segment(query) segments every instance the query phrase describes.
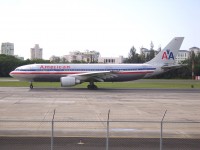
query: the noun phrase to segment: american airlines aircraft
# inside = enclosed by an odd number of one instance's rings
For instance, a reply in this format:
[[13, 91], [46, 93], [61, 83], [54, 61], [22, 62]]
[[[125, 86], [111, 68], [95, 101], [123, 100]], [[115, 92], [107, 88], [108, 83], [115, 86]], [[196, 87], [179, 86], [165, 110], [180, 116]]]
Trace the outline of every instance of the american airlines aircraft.
[[30, 82], [30, 89], [34, 88], [32, 82], [61, 82], [61, 87], [68, 87], [83, 83], [84, 82], [89, 82], [88, 89], [98, 89], [94, 82], [115, 82], [135, 80], [143, 78], [149, 77], [160, 74], [174, 68], [180, 67], [179, 65], [175, 65], [175, 58], [182, 43], [184, 38], [182, 37], [175, 37], [171, 42], [150, 61], [142, 64], [34, 64], [26, 65], [19, 67], [17, 67], [14, 71], [10, 72], [10, 76], [22, 81], [26, 81]]

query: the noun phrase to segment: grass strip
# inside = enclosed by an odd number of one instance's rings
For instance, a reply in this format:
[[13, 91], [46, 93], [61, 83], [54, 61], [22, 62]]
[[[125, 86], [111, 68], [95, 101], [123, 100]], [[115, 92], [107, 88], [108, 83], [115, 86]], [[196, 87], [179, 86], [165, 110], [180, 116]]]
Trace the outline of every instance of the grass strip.
[[[168, 80], [150, 79], [143, 79], [145, 80], [141, 80], [126, 82], [102, 82], [94, 83], [100, 88], [178, 88], [182, 89], [187, 88], [200, 88], [200, 81], [190, 80]], [[0, 81], [0, 87], [29, 87], [30, 83], [29, 82], [15, 81]], [[33, 83], [34, 87], [60, 87], [60, 82], [35, 82]], [[89, 83], [82, 83], [84, 84], [80, 84], [73, 87], [71, 88], [86, 88], [88, 84]]]

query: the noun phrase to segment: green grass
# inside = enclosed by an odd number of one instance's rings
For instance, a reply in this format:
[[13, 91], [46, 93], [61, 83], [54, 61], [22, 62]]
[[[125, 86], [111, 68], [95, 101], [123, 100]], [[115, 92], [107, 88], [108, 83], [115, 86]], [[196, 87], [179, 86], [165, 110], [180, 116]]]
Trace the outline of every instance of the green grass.
[[[200, 88], [200, 81], [190, 80], [169, 80], [151, 79], [143, 79], [145, 80], [140, 80], [128, 82], [113, 82], [115, 83], [109, 82], [104, 82], [94, 83], [100, 88], [178, 88], [182, 89], [187, 88]], [[30, 84], [28, 82], [14, 81], [4, 81], [0, 80], [0, 87], [29, 87]], [[60, 82], [35, 82], [33, 83], [34, 87], [60, 87]], [[84, 84], [77, 85], [72, 88], [86, 88], [88, 84], [89, 83], [82, 83]]]
[[[30, 83], [29, 82], [15, 81], [0, 81], [0, 87], [29, 87]], [[33, 82], [34, 87], [60, 87], [60, 83], [58, 82]]]

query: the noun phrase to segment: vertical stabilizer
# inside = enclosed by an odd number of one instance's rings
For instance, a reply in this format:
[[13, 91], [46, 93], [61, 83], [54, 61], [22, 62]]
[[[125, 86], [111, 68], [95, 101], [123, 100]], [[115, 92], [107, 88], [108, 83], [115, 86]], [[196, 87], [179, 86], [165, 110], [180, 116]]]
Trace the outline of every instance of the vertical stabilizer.
[[146, 63], [148, 64], [155, 65], [164, 66], [162, 65], [167, 65], [167, 66], [175, 64], [175, 59], [177, 55], [183, 41], [184, 37], [177, 37], [173, 38], [169, 44], [161, 51], [151, 60], [148, 62]]

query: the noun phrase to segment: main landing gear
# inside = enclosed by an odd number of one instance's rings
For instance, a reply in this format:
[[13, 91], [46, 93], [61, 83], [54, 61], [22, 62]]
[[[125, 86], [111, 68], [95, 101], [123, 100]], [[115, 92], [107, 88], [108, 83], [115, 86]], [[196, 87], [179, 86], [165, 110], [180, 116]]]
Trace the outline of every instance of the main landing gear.
[[93, 90], [97, 90], [99, 88], [94, 84], [95, 83], [91, 81], [87, 87], [88, 89]]
[[30, 89], [33, 89], [33, 85], [31, 81], [30, 85]]

